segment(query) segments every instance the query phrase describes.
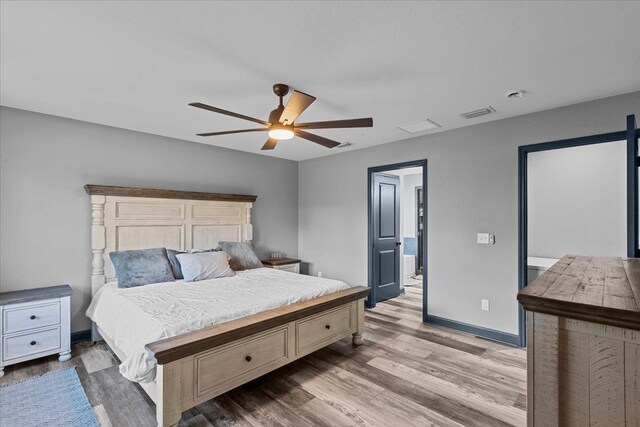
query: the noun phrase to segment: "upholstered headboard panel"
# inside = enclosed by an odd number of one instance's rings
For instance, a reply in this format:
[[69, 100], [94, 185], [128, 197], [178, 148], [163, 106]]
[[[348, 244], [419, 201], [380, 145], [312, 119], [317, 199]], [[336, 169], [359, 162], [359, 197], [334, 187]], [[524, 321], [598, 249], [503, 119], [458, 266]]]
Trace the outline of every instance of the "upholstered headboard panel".
[[92, 297], [101, 286], [115, 278], [114, 269], [108, 254], [112, 251], [164, 247], [177, 250], [204, 249], [216, 247], [219, 241], [252, 241], [251, 208], [256, 196], [210, 193], [201, 193], [121, 187], [113, 187], [89, 185], [84, 187], [91, 196], [92, 215], [91, 228], [92, 270], [91, 276]]

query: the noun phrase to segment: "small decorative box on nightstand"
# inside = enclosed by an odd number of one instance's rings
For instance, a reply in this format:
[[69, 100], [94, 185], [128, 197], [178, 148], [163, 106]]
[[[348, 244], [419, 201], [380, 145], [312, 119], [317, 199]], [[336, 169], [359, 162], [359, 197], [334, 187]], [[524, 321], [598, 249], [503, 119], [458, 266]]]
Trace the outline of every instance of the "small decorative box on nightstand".
[[271, 268], [300, 274], [300, 260], [296, 259], [284, 258], [280, 258], [278, 259], [272, 259], [262, 260], [263, 266], [267, 268]]
[[70, 297], [73, 291], [69, 285], [61, 285], [48, 287], [0, 293], [0, 377], [5, 366], [57, 353], [60, 361], [65, 361], [71, 358], [70, 343]]

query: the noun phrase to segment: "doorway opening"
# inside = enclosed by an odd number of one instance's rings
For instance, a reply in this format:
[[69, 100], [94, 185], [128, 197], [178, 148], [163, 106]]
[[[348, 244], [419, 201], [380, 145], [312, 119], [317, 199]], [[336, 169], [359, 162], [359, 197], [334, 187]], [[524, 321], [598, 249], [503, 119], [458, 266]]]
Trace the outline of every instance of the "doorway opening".
[[415, 301], [420, 301], [424, 319], [427, 304], [427, 209], [427, 159], [368, 168], [368, 186], [369, 190], [368, 205], [369, 212], [368, 265], [370, 294], [366, 304], [367, 308], [373, 308], [379, 302], [396, 298], [405, 295]]
[[[627, 130], [610, 133], [530, 145], [519, 147], [519, 271], [518, 290], [522, 289], [562, 256], [569, 253], [577, 255], [604, 255], [636, 257], [640, 256], [640, 237], [638, 217], [640, 193], [638, 182], [640, 167], [639, 147], [640, 131], [636, 125], [635, 116], [629, 115], [627, 119]], [[526, 346], [526, 318], [523, 308], [519, 305], [519, 346]]]

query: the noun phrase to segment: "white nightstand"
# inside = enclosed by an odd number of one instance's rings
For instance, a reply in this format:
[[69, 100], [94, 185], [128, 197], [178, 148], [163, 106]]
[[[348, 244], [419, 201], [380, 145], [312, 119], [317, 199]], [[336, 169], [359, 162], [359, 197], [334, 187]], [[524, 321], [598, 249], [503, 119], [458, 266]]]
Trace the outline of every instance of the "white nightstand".
[[300, 260], [297, 259], [281, 258], [278, 259], [272, 259], [262, 260], [263, 266], [267, 268], [271, 268], [300, 274]]
[[60, 361], [69, 360], [71, 356], [70, 341], [70, 297], [73, 291], [69, 285], [56, 286], [25, 290], [0, 293], [0, 377], [4, 374], [4, 367], [13, 364], [57, 353]]

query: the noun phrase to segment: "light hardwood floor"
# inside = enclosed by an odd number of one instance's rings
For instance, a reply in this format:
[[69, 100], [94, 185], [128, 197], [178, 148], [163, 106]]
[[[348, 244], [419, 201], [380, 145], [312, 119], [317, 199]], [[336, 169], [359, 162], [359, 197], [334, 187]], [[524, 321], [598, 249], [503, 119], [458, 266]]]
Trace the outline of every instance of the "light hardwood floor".
[[[298, 426], [311, 425], [334, 426], [497, 426], [526, 424], [526, 354], [524, 350], [513, 348], [454, 331], [421, 323], [421, 290], [419, 286], [405, 288], [407, 293], [396, 299], [381, 303], [374, 309], [366, 312], [365, 345], [353, 348], [350, 338], [332, 345], [184, 413], [179, 427], [230, 426]], [[90, 402], [103, 426], [155, 426], [155, 406], [139, 386], [119, 375], [116, 356], [103, 344], [90, 346], [86, 343], [74, 345], [72, 359], [66, 362], [58, 362], [55, 356], [7, 367], [0, 384], [10, 383], [41, 374], [47, 371], [75, 365]]]

